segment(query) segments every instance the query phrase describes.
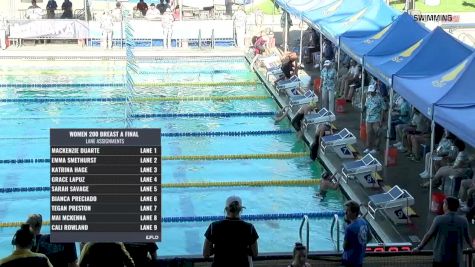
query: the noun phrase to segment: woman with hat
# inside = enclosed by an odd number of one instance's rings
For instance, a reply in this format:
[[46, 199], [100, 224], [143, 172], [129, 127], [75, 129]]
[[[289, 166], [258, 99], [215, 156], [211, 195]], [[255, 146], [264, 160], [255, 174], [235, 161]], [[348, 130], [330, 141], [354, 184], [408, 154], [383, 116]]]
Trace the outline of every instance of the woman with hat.
[[241, 198], [237, 196], [229, 196], [226, 201], [225, 208], [226, 218], [222, 220], [211, 223], [205, 233], [205, 240], [203, 248], [203, 254], [204, 258], [208, 258], [212, 255], [214, 255], [212, 267], [248, 267], [252, 261], [252, 257], [256, 257], [258, 253], [258, 247], [257, 240], [259, 237], [253, 225], [240, 219], [240, 215], [243, 208]]
[[363, 153], [369, 153], [374, 154], [378, 152], [380, 140], [380, 129], [382, 125], [383, 117], [383, 113], [385, 109], [385, 103], [382, 97], [376, 91], [374, 84], [368, 86], [368, 96], [363, 111], [366, 112], [366, 130], [367, 134], [366, 143], [367, 147]]
[[324, 65], [324, 67], [321, 72], [322, 90], [321, 89], [322, 95], [322, 107], [324, 107], [328, 110], [334, 113], [335, 84], [336, 72], [332, 66], [332, 62], [329, 60], [325, 60], [323, 67]]

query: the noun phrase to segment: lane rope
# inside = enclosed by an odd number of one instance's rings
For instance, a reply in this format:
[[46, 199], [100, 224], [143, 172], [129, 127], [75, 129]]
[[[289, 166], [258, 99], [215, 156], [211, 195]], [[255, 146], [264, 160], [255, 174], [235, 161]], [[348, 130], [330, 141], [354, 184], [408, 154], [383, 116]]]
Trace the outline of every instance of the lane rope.
[[[131, 99], [131, 102], [150, 102], [173, 101], [217, 101], [240, 100], [257, 100], [270, 99], [270, 96], [259, 96], [244, 95], [240, 96], [192, 96], [170, 97], [136, 97]], [[112, 97], [110, 98], [6, 98], [0, 99], [0, 103], [36, 103], [59, 102], [123, 102], [127, 99], [123, 97]]]
[[226, 112], [204, 113], [162, 113], [140, 114], [132, 114], [131, 117], [134, 118], [168, 118], [191, 117], [259, 117], [272, 116], [277, 114], [273, 111], [262, 111], [260, 112]]
[[[224, 86], [243, 86], [256, 85], [259, 83], [256, 81], [224, 81], [220, 82], [141, 82], [135, 83], [135, 86], [143, 86], [166, 87], [201, 87]], [[0, 88], [45, 88], [68, 87], [123, 87], [127, 84], [123, 83], [55, 83], [51, 84], [25, 83], [12, 83], [10, 84], [0, 84]]]
[[[242, 215], [241, 218], [248, 221], [258, 221], [281, 220], [290, 220], [301, 219], [305, 214], [311, 219], [316, 219], [333, 217], [336, 214], [340, 216], [344, 215], [344, 211], [320, 211], [318, 212], [287, 213], [267, 214], [258, 214]], [[219, 216], [212, 215], [208, 216], [185, 216], [167, 217], [163, 217], [161, 221], [165, 223], [190, 222], [207, 222], [221, 220], [226, 218], [223, 216]], [[0, 228], [20, 227], [25, 221], [16, 221], [14, 222], [0, 222]], [[43, 225], [51, 225], [51, 221], [43, 221]]]
[[169, 97], [140, 97], [132, 98], [133, 103], [134, 102], [138, 102], [159, 101], [215, 101], [238, 100], [260, 100], [269, 99], [272, 97], [268, 96], [260, 96], [242, 95], [238, 95], [236, 96], [191, 96]]
[[[252, 73], [246, 69], [224, 70], [213, 69], [205, 70], [187, 70], [169, 69], [164, 70], [154, 71], [140, 71], [137, 73], [143, 75], [166, 74], [225, 74], [248, 73]], [[35, 75], [69, 75], [70, 73], [66, 71], [60, 70], [30, 70], [26, 72], [20, 72], [13, 70], [4, 70], [0, 72], [1, 76], [20, 77]], [[122, 76], [125, 72], [122, 70], [110, 70], [101, 72], [101, 76]], [[76, 76], [92, 76], [91, 74], [97, 75], [98, 71], [88, 71], [84, 70], [82, 71], [77, 71], [73, 74]]]

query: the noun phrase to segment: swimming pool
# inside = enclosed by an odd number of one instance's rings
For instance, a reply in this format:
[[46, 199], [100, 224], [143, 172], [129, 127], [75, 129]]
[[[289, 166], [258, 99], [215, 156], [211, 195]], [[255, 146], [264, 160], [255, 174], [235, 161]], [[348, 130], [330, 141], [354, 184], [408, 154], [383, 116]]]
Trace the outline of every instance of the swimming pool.
[[[288, 120], [276, 125], [271, 114], [278, 110], [278, 106], [243, 58], [216, 58], [204, 60], [170, 58], [160, 61], [139, 62], [139, 74], [135, 75], [136, 89], [131, 105], [131, 128], [161, 128], [164, 135], [162, 139], [162, 155], [222, 155], [225, 159], [229, 155], [256, 154], [261, 159], [189, 160], [164, 161], [162, 165], [162, 183], [272, 181], [266, 186], [162, 188], [162, 217], [224, 215], [224, 202], [227, 196], [235, 194], [242, 197], [246, 215], [315, 213], [341, 211], [343, 196], [337, 192], [330, 192], [326, 200], [322, 202], [313, 196], [318, 189], [316, 185], [285, 186], [286, 181], [320, 178], [321, 167], [313, 163], [307, 155], [304, 141], [297, 140]], [[0, 113], [0, 159], [49, 159], [49, 128], [109, 128], [124, 127], [126, 103], [122, 98], [127, 92], [123, 85], [125, 62], [77, 61], [9, 61], [0, 66]], [[192, 255], [201, 254], [204, 233], [210, 222], [197, 220], [192, 222], [162, 223], [163, 240], [159, 245], [159, 255]], [[301, 218], [268, 220], [264, 217], [253, 222], [259, 234], [259, 252], [290, 252], [297, 239]], [[42, 213], [45, 219], [49, 219], [49, 191], [0, 193], [0, 222], [13, 222], [24, 221], [29, 213]], [[0, 188], [49, 187], [49, 163], [0, 164]], [[333, 250], [333, 244], [329, 242], [331, 217], [311, 219], [310, 250]], [[10, 240], [16, 228], [0, 227], [0, 258], [11, 252]], [[278, 153], [289, 153], [295, 156], [282, 159], [269, 156]], [[193, 133], [193, 137], [180, 133]], [[46, 225], [42, 232], [50, 231]]]

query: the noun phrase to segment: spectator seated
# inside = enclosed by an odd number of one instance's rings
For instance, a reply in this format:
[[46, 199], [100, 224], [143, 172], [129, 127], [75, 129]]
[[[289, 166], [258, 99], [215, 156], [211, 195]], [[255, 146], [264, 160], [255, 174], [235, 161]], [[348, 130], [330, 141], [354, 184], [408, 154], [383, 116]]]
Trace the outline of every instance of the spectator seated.
[[473, 170], [470, 166], [469, 168], [465, 168], [464, 171], [455, 175], [450, 175], [447, 180], [446, 178], [444, 181], [442, 185], [442, 189], [445, 195], [448, 196], [453, 196], [455, 197], [459, 195], [459, 192], [461, 188], [461, 183], [463, 180], [470, 179], [473, 177]]

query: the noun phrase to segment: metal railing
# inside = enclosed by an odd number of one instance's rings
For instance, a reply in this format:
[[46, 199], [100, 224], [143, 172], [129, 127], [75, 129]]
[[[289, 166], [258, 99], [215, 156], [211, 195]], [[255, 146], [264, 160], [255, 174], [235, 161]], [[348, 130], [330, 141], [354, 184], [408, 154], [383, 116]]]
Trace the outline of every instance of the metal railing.
[[[338, 214], [334, 214], [334, 215], [330, 229], [330, 233], [331, 239], [337, 252], [340, 252], [340, 227], [339, 218]], [[336, 227], [336, 238], [335, 240], [334, 233], [334, 227]]]
[[303, 243], [303, 236], [302, 238], [303, 232], [303, 228], [305, 224], [306, 226], [306, 245], [307, 251], [310, 251], [309, 246], [310, 230], [309, 223], [309, 219], [307, 215], [304, 215], [302, 219], [302, 220], [299, 231], [300, 242]]
[[[400, 266], [411, 267], [432, 266], [433, 258], [433, 252], [426, 250], [415, 254], [410, 251], [398, 250], [385, 250], [377, 249], [371, 252], [367, 251], [365, 255], [364, 262], [364, 267], [387, 267]], [[209, 262], [213, 262], [213, 258], [205, 259], [201, 256], [195, 255], [179, 257], [181, 256], [162, 257], [150, 266], [189, 266], [202, 267], [209, 266]], [[286, 266], [292, 261], [293, 257], [292, 252], [285, 252], [283, 253], [260, 253], [258, 257], [253, 258], [254, 266]], [[341, 253], [333, 252], [322, 252], [313, 252], [308, 254], [308, 260], [312, 266], [327, 267], [341, 267]], [[465, 250], [464, 255], [465, 267], [473, 267], [473, 250]]]

